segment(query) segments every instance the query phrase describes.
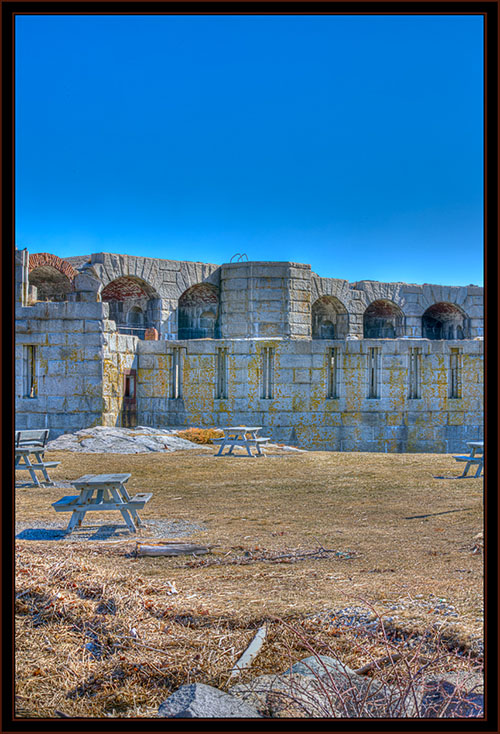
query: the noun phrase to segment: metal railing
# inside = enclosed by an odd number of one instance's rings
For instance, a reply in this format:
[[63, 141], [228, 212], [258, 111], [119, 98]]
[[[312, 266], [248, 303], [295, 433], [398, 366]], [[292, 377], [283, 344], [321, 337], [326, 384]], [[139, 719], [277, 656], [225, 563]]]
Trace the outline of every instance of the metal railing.
[[117, 325], [117, 330], [120, 334], [137, 336], [139, 338], [143, 340], [145, 339], [145, 334], [148, 327], [133, 327], [121, 325]]

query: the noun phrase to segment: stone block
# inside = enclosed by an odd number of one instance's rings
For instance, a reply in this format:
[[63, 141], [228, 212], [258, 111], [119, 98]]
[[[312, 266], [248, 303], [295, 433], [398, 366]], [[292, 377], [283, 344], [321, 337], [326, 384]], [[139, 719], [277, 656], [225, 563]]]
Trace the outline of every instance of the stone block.
[[74, 394], [77, 392], [81, 392], [81, 386], [74, 379], [63, 376], [57, 376], [59, 375], [52, 376], [46, 375], [41, 378], [40, 383], [41, 381], [40, 389], [43, 389], [44, 394], [48, 396], [66, 396]]
[[[20, 407], [20, 411], [16, 410], [16, 426], [19, 430], [26, 429], [33, 429], [33, 430], [46, 428], [48, 427], [47, 414], [46, 412], [33, 412], [31, 404], [28, 411], [24, 412], [24, 406], [25, 402], [24, 400]], [[36, 401], [32, 399], [34, 405]], [[52, 437], [51, 433], [49, 437]]]
[[[84, 378], [83, 381], [77, 392], [79, 394], [86, 395], [90, 397], [102, 397], [103, 393], [104, 384], [101, 378], [89, 376]], [[73, 391], [74, 394], [77, 391]]]
[[62, 327], [66, 333], [70, 334], [75, 333], [84, 333], [84, 321], [81, 319], [68, 319], [62, 322]]
[[58, 359], [53, 360], [47, 360], [46, 376], [54, 377], [57, 376], [65, 376], [67, 367], [66, 366], [66, 362]]
[[103, 320], [94, 320], [86, 319], [84, 323], [84, 334], [93, 333], [103, 333]]
[[464, 413], [461, 411], [453, 411], [448, 414], [448, 424], [451, 426], [463, 426], [464, 422]]
[[286, 353], [280, 355], [280, 368], [300, 368], [309, 369], [311, 365], [311, 356], [307, 354], [296, 354]]
[[32, 345], [39, 346], [44, 345], [48, 343], [48, 334], [44, 333], [35, 332], [16, 334], [15, 338], [17, 344]]
[[363, 426], [369, 426], [378, 428], [385, 425], [386, 421], [384, 412], [362, 412], [360, 418], [360, 424]]
[[251, 274], [253, 278], [274, 279], [272, 280], [286, 278], [289, 276], [289, 267], [287, 263], [268, 262], [257, 265], [252, 263], [251, 266]]
[[311, 370], [302, 368], [295, 368], [293, 371], [293, 379], [294, 383], [304, 383], [309, 385], [311, 382]]

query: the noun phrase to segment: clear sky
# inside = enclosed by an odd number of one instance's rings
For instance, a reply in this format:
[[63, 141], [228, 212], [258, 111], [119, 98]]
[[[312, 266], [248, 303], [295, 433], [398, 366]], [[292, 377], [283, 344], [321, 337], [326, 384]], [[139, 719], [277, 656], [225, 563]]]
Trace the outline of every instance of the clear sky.
[[329, 277], [459, 285], [483, 283], [483, 19], [476, 16], [31, 16], [16, 17], [16, 246], [63, 257], [103, 251], [219, 264], [244, 251], [250, 260], [286, 260], [310, 264], [316, 273]]

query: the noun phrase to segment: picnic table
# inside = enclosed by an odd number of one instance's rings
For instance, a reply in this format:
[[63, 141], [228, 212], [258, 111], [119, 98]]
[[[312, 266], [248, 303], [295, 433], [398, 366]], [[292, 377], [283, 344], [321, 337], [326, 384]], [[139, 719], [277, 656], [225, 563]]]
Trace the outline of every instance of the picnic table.
[[[214, 456], [231, 455], [236, 446], [246, 448], [247, 454], [253, 458], [257, 455], [262, 456], [266, 456], [261, 447], [268, 443], [270, 439], [267, 437], [259, 437], [258, 434], [262, 427], [237, 426], [220, 429], [224, 432], [224, 437], [212, 439], [213, 443], [220, 443], [220, 449]], [[251, 449], [253, 446], [256, 450], [257, 454], [252, 454]], [[229, 450], [224, 454], [224, 448], [229, 446]]]
[[477, 469], [474, 477], [480, 476], [484, 466], [484, 441], [472, 441], [466, 443], [470, 448], [470, 453], [467, 455], [461, 455], [452, 457], [457, 461], [466, 463], [464, 470], [460, 478], [467, 476], [469, 469], [472, 464], [477, 464]]
[[15, 471], [20, 471], [25, 470], [29, 471], [31, 478], [35, 486], [41, 487], [40, 482], [36, 474], [38, 470], [42, 472], [46, 484], [51, 485], [53, 484], [48, 474], [47, 469], [57, 467], [61, 463], [55, 461], [49, 462], [44, 460], [44, 454], [49, 433], [49, 429], [44, 429], [40, 430], [16, 430], [14, 438], [15, 442], [15, 463], [14, 467]]
[[122, 474], [88, 474], [70, 482], [80, 494], [73, 496], [66, 496], [52, 504], [56, 512], [73, 512], [65, 532], [71, 532], [76, 527], [80, 527], [87, 512], [92, 511], [104, 512], [109, 511], [119, 511], [124, 519], [130, 531], [135, 533], [142, 524], [137, 510], [142, 509], [152, 496], [152, 493], [139, 493], [132, 497], [128, 493], [125, 485], [131, 475], [129, 472]]

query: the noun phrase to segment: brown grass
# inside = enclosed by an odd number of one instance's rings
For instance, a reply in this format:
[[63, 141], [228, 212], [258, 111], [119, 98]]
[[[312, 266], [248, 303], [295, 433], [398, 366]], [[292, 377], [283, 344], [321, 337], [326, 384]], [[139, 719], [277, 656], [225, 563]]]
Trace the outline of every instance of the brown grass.
[[[482, 478], [457, 480], [457, 466], [451, 456], [311, 452], [293, 455], [276, 449], [265, 459], [227, 458], [191, 451], [123, 456], [48, 452], [47, 458], [62, 462], [52, 473], [53, 480], [74, 479], [85, 473], [130, 471], [129, 490], [153, 492], [153, 498], [140, 515], [145, 519], [182, 519], [206, 524], [207, 530], [190, 538], [214, 547], [211, 555], [198, 558], [133, 558], [134, 539], [121, 542], [17, 541], [17, 704], [20, 717], [53, 716], [56, 709], [73, 716], [155, 716], [159, 704], [180, 684], [193, 680], [224, 687], [229, 671], [263, 620], [272, 620], [268, 639], [247, 676], [283, 670], [291, 660], [309, 655], [299, 639], [276, 620], [286, 618], [309, 634], [320, 651], [332, 643], [343, 661], [355, 669], [385, 651], [374, 641], [363, 647], [349, 629], [332, 628], [321, 613], [370, 600], [380, 614], [400, 615], [398, 626], [419, 633], [437, 623], [447, 637], [466, 647], [471, 638], [481, 636], [482, 588], [482, 556], [474, 539], [482, 527]], [[16, 489], [17, 518], [25, 522], [66, 521], [49, 506], [68, 491], [51, 487]], [[445, 598], [460, 614], [456, 620], [428, 611], [435, 596]], [[100, 659], [94, 659], [85, 645], [94, 642]], [[321, 547], [336, 553], [306, 556]], [[166, 581], [174, 582], [180, 594], [172, 595]], [[390, 610], [401, 599], [408, 609]]]
[[223, 431], [215, 429], [187, 428], [189, 429], [176, 432], [176, 435], [186, 440], [199, 444], [205, 444], [212, 445], [212, 438], [219, 438], [223, 436]]

